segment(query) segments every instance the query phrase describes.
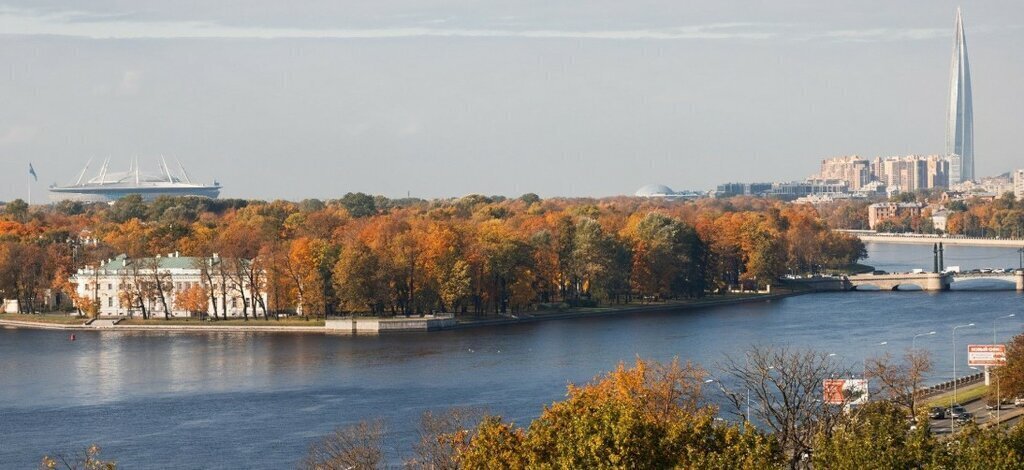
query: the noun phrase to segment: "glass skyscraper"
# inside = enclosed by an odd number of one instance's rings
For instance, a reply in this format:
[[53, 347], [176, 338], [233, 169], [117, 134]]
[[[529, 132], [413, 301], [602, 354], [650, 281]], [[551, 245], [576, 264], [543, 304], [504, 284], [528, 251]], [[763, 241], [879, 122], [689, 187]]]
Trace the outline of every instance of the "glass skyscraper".
[[969, 65], [960, 9], [958, 7], [955, 22], [955, 36], [950, 75], [950, 91], [946, 132], [946, 153], [950, 160], [950, 185], [975, 179], [973, 117], [971, 85]]

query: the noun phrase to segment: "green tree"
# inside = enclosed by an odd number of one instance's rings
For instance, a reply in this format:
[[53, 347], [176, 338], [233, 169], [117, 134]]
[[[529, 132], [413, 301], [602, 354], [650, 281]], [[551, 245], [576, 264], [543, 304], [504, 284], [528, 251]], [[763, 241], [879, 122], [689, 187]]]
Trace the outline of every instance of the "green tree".
[[921, 468], [930, 461], [935, 441], [928, 428], [926, 419], [921, 419], [923, 425], [911, 430], [905, 409], [888, 401], [870, 402], [854, 412], [845, 414], [828, 432], [822, 431], [815, 437], [813, 459], [814, 467], [841, 470], [854, 470], [866, 468], [891, 469]]
[[15, 220], [23, 222], [27, 220], [28, 216], [29, 206], [25, 201], [19, 198], [9, 202], [4, 207], [4, 213]]
[[133, 219], [138, 219], [145, 222], [147, 215], [147, 207], [140, 194], [130, 194], [119, 199], [112, 204], [106, 216], [112, 221], [118, 223], [123, 223]]
[[377, 214], [377, 207], [374, 197], [361, 192], [355, 193], [345, 193], [345, 195], [341, 198], [340, 203], [348, 212], [354, 218], [359, 218], [371, 216]]
[[943, 445], [936, 446], [930, 468], [941, 468], [1003, 470], [1024, 468], [1024, 427], [1018, 425], [1009, 430], [997, 429], [983, 429], [970, 422]]

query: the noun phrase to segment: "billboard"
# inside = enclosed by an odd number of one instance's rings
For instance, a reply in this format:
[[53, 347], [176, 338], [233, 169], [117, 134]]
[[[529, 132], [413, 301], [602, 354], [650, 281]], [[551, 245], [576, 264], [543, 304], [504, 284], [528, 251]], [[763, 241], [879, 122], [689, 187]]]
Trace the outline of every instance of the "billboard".
[[868, 381], [864, 379], [826, 379], [823, 384], [824, 398], [825, 403], [838, 405], [849, 404], [859, 405], [868, 402]]
[[1006, 354], [1005, 345], [999, 344], [993, 345], [968, 345], [968, 364], [971, 366], [999, 366], [1006, 364]]

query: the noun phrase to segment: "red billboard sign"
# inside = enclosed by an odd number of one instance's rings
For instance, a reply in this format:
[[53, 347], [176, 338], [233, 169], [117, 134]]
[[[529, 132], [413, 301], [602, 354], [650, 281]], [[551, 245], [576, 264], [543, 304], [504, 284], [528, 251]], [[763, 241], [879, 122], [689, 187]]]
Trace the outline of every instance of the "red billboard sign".
[[994, 345], [968, 345], [968, 364], [971, 366], [1000, 366], [1006, 364], [1006, 354], [1005, 345], [999, 344]]
[[844, 404], [845, 401], [844, 396], [843, 389], [846, 382], [844, 379], [825, 379], [823, 386], [825, 403], [832, 404]]

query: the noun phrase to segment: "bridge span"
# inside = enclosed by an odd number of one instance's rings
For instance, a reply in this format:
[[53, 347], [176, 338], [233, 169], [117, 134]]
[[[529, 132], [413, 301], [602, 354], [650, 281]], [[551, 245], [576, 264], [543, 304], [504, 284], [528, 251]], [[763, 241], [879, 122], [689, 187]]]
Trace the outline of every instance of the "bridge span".
[[843, 278], [842, 282], [844, 290], [856, 290], [860, 287], [872, 286], [882, 290], [896, 290], [901, 286], [913, 285], [925, 291], [945, 291], [950, 290], [951, 285], [958, 280], [981, 279], [992, 279], [1003, 280], [1014, 284], [1017, 291], [1024, 291], [1024, 270], [1019, 270], [1011, 273], [907, 273], [851, 275]]

